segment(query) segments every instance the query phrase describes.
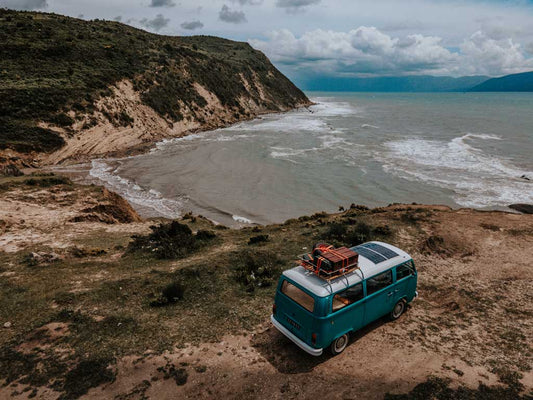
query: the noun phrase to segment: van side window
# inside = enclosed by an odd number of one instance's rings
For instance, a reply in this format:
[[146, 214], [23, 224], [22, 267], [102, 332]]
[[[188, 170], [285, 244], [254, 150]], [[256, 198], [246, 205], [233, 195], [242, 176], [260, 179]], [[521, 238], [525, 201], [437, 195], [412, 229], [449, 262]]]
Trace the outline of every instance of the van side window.
[[397, 280], [399, 280], [411, 275], [414, 275], [414, 270], [411, 262], [407, 262], [407, 263], [401, 265], [396, 268], [396, 272]]
[[363, 290], [362, 283], [359, 283], [343, 291], [338, 293], [333, 297], [332, 306], [332, 311], [334, 312], [363, 298]]
[[374, 293], [392, 284], [392, 270], [390, 270], [385, 272], [368, 279], [367, 280], [367, 295]]
[[281, 292], [301, 306], [307, 310], [313, 313], [314, 305], [314, 298], [286, 280], [282, 282]]

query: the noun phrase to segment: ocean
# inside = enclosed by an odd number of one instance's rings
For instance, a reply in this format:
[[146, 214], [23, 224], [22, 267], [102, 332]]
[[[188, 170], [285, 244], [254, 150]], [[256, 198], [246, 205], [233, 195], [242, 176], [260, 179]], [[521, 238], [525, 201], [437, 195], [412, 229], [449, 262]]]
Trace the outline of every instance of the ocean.
[[178, 217], [189, 211], [225, 225], [260, 224], [274, 223], [323, 210], [331, 212], [354, 203], [374, 207], [397, 203], [445, 204], [455, 208], [502, 209], [513, 203], [533, 203], [533, 93], [326, 93], [311, 92], [307, 95], [317, 104], [308, 108], [281, 114], [273, 114], [225, 128], [161, 142], [149, 153], [117, 160], [93, 160], [89, 174], [125, 197], [144, 216]]

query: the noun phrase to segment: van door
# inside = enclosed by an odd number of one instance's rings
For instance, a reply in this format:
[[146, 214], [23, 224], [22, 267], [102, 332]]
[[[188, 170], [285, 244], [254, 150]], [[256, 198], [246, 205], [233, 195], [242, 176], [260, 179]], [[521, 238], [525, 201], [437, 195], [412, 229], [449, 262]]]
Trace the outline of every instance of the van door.
[[281, 285], [279, 294], [276, 297], [276, 313], [275, 318], [291, 332], [298, 337], [308, 343], [311, 341], [311, 330], [313, 326], [314, 319], [313, 314], [315, 303], [315, 298], [291, 282], [284, 280]]
[[365, 325], [377, 319], [390, 312], [395, 304], [394, 287], [392, 284], [392, 270], [389, 270], [382, 273], [366, 279], [366, 285], [367, 295], [365, 305]]
[[364, 325], [364, 295], [362, 283], [358, 283], [342, 291], [337, 293], [331, 297], [331, 315], [330, 319], [331, 333], [331, 341], [346, 332], [358, 330]]
[[412, 260], [407, 262], [396, 267], [396, 281], [394, 299], [395, 297], [395, 303], [402, 298], [405, 298], [409, 301], [414, 295], [416, 284], [413, 284], [415, 277], [415, 272]]

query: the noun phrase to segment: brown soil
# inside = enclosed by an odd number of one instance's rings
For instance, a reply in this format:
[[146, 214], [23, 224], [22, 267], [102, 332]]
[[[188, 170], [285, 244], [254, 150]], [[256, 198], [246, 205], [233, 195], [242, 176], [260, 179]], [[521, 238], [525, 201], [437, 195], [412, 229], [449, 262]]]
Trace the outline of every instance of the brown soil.
[[[17, 185], [0, 195], [0, 219], [4, 222], [0, 245], [9, 262], [0, 274], [8, 283], [46, 292], [68, 288], [50, 305], [47, 297], [41, 312], [68, 304], [72, 309], [89, 316], [89, 320], [49, 321], [40, 325], [30, 316], [1, 332], [2, 345], [18, 337], [17, 350], [23, 354], [55, 350], [66, 357], [83, 339], [82, 332], [107, 326], [97, 338], [115, 337], [122, 328], [128, 331], [110, 342], [114, 353], [127, 341], [128, 345], [111, 367], [117, 374], [115, 380], [90, 389], [82, 398], [92, 399], [259, 398], [348, 398], [381, 399], [387, 393], [406, 393], [431, 376], [450, 378], [452, 387], [463, 385], [476, 389], [480, 382], [489, 386], [508, 384], [510, 375], [526, 394], [533, 389], [533, 308], [531, 303], [533, 271], [533, 216], [499, 212], [482, 212], [469, 209], [453, 210], [443, 206], [396, 205], [374, 210], [353, 210], [333, 215], [323, 215], [259, 229], [269, 236], [269, 242], [253, 245], [276, 251], [283, 245], [296, 255], [298, 250], [311, 244], [327, 222], [359, 219], [375, 226], [389, 225], [393, 232], [389, 240], [412, 254], [419, 272], [419, 296], [400, 319], [394, 322], [378, 320], [354, 335], [344, 354], [334, 357], [326, 354], [317, 358], [305, 354], [269, 324], [269, 311], [272, 300], [272, 290], [251, 295], [232, 287], [221, 294], [218, 301], [234, 305], [218, 309], [215, 300], [197, 309], [180, 308], [152, 309], [145, 305], [143, 287], [160, 274], [173, 274], [186, 269], [223, 264], [228, 254], [238, 249], [250, 248], [249, 237], [258, 234], [250, 230], [217, 230], [217, 245], [182, 260], [163, 262], [142, 258], [124, 258], [123, 246], [112, 247], [117, 237], [125, 244], [130, 234], [147, 233], [149, 222], [142, 222], [130, 207], [111, 193], [96, 187], [66, 186], [47, 188], [33, 188]], [[60, 252], [70, 246], [79, 245], [83, 239], [85, 244], [102, 243], [104, 255], [92, 261], [90, 251], [60, 262], [61, 274], [51, 280], [45, 269], [31, 270], [18, 263], [17, 254], [43, 245]], [[44, 386], [29, 389], [18, 381], [6, 387], [0, 387], [0, 398], [29, 398], [32, 393], [43, 399], [56, 399], [60, 393]], [[80, 354], [95, 358], [107, 345], [99, 345], [91, 340]], [[92, 214], [100, 216], [98, 221], [73, 223], [72, 218]], [[187, 221], [195, 229], [209, 227], [208, 222], [200, 219]], [[159, 333], [174, 345], [157, 350]], [[110, 319], [109, 312], [131, 315], [137, 319]], [[102, 292], [110, 285], [120, 286], [121, 294]], [[116, 224], [109, 224], [106, 218], [114, 219]]]

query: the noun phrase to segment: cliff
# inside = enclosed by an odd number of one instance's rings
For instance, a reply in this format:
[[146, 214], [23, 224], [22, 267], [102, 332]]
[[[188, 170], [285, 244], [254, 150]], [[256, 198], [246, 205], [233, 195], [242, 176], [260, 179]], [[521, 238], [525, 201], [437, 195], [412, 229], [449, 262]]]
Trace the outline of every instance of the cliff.
[[145, 147], [153, 141], [179, 136], [191, 131], [215, 128], [254, 117], [261, 113], [285, 111], [309, 104], [307, 97], [270, 63], [267, 57], [247, 44], [209, 36], [175, 37], [156, 35], [116, 22], [96, 20], [87, 21], [53, 14], [4, 10], [0, 14], [0, 152], [26, 154], [49, 163], [57, 163], [69, 159], [81, 159], [124, 152]]

